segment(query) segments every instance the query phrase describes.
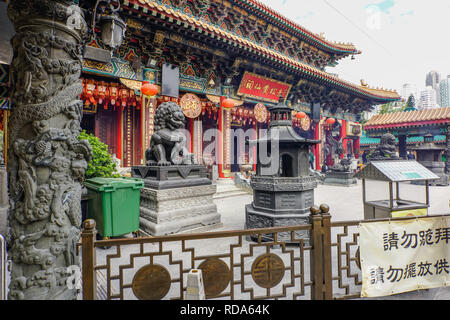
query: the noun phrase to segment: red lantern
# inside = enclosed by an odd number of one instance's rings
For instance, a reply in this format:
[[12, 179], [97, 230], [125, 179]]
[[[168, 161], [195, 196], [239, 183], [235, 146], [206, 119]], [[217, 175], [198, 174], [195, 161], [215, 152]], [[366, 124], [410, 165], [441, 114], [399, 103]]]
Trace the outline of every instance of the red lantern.
[[107, 100], [108, 93], [108, 89], [105, 83], [102, 81], [97, 87], [99, 99], [99, 103], [101, 104], [105, 104], [106, 105], [107, 103], [106, 98]]
[[97, 101], [94, 96], [98, 94], [97, 88], [96, 84], [94, 80], [88, 80], [85, 86], [85, 96], [86, 100], [89, 100], [91, 104], [97, 105]]
[[148, 83], [149, 82], [143, 82], [143, 83], [141, 87], [141, 91], [144, 95], [149, 96], [151, 97], [156, 95], [158, 93], [159, 89], [156, 85]]
[[298, 112], [296, 115], [297, 120], [298, 119], [302, 119], [306, 117], [306, 113], [302, 112]]
[[119, 94], [119, 92], [118, 85], [113, 83], [110, 86], [109, 90], [111, 105], [116, 105], [116, 100]]
[[224, 99], [221, 103], [221, 107], [227, 109], [229, 109], [234, 108], [235, 104], [234, 100], [227, 98], [228, 99]]
[[336, 122], [336, 120], [332, 118], [328, 118], [326, 121], [327, 124], [332, 125]]

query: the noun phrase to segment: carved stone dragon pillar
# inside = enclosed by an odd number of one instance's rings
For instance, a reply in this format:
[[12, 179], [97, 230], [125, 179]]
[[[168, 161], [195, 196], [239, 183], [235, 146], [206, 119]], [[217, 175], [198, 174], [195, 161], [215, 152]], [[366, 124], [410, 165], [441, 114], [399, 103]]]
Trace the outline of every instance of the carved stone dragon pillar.
[[82, 114], [82, 101], [78, 100], [83, 87], [80, 80], [82, 60], [82, 42], [88, 30], [79, 7], [71, 1], [31, 0], [11, 0], [8, 7], [8, 16], [15, 26], [16, 34], [12, 40], [14, 56], [11, 68], [13, 84], [11, 97], [13, 104], [10, 120], [8, 163], [10, 206], [8, 217], [9, 229], [8, 239], [9, 253], [12, 263], [9, 299], [75, 299], [77, 291], [73, 281], [79, 262], [75, 252], [81, 224], [81, 188], [86, 168], [92, 153], [89, 143], [78, 139]]

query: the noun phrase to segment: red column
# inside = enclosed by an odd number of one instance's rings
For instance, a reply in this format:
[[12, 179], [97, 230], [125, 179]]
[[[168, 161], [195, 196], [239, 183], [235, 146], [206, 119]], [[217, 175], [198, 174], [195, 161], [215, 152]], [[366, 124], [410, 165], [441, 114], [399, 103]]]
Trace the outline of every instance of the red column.
[[353, 142], [355, 157], [357, 159], [359, 159], [360, 155], [360, 137], [356, 137], [358, 138], [353, 141]]
[[220, 104], [218, 113], [218, 123], [219, 135], [218, 154], [218, 159], [219, 163], [218, 164], [218, 168], [219, 178], [225, 178], [224, 174], [223, 173], [223, 167], [222, 163], [223, 161], [222, 157], [223, 153], [223, 136], [222, 111], [223, 111], [221, 105], [223, 100], [227, 99], [226, 98], [225, 96], [221, 96], [220, 99]]
[[190, 132], [191, 137], [190, 148], [190, 152], [193, 153], [194, 151], [194, 137], [195, 139], [194, 134], [194, 119], [190, 118], [189, 120]]
[[[315, 166], [316, 170], [321, 170], [320, 158], [319, 145], [320, 144], [316, 144], [314, 147], [314, 153], [316, 165]], [[320, 121], [315, 124], [314, 140], [319, 140], [320, 134]]]
[[342, 120], [341, 131], [340, 133], [343, 145], [345, 152], [345, 154], [340, 156], [342, 157], [340, 158], [344, 158], [348, 152], [347, 151], [347, 144], [345, 139], [347, 135], [346, 134], [346, 121], [344, 120]]
[[[252, 147], [254, 158], [255, 164], [254, 162], [253, 169], [255, 172], [256, 170], [256, 165], [258, 157], [257, 152], [256, 154], [257, 150], [256, 145]], [[258, 129], [257, 122], [255, 119], [253, 124], [255, 132], [254, 138], [255, 142], [258, 138], [258, 134], [257, 131]], [[250, 147], [249, 150], [250, 152]]]
[[122, 160], [122, 118], [123, 108], [121, 107], [119, 107], [117, 111], [117, 142], [116, 140], [117, 148], [117, 158]]

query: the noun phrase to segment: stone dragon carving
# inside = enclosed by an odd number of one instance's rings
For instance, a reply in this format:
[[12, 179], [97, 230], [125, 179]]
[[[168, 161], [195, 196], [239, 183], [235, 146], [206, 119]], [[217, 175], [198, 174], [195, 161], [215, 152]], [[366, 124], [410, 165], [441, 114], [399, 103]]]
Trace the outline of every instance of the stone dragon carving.
[[25, 1], [14, 0], [9, 3], [8, 14], [16, 29], [16, 34], [13, 39], [14, 58], [11, 66], [13, 108], [10, 119], [8, 162], [10, 205], [8, 217], [8, 239], [9, 254], [12, 264], [9, 299], [75, 299], [78, 291], [69, 284], [79, 263], [75, 250], [80, 236], [81, 214], [81, 186], [92, 151], [89, 142], [77, 139], [81, 131], [82, 103], [78, 98], [83, 89], [80, 79], [82, 54], [81, 43], [87, 30], [80, 7], [61, 1], [37, 0]]
[[155, 120], [155, 131], [151, 138], [149, 149], [145, 152], [146, 158], [146, 163], [148, 166], [153, 165], [163, 166], [178, 165], [186, 165], [195, 164], [194, 155], [188, 152], [187, 148], [185, 146], [186, 142], [186, 138], [181, 129], [184, 128], [185, 122], [185, 117], [181, 108], [178, 104], [171, 102], [167, 102], [160, 105], [156, 111]]

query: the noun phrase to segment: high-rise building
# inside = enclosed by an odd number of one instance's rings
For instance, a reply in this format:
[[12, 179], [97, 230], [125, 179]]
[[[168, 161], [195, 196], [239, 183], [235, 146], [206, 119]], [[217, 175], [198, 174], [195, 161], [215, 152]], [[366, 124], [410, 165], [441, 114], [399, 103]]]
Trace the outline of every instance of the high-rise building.
[[437, 98], [436, 90], [431, 87], [432, 86], [427, 86], [426, 89], [420, 92], [420, 109], [425, 109], [434, 108], [438, 107], [437, 101], [436, 96]]
[[440, 104], [439, 84], [441, 80], [441, 74], [436, 71], [432, 71], [428, 73], [426, 77], [426, 85], [427, 87], [430, 86], [435, 90], [436, 94], [436, 102], [439, 106]]
[[448, 77], [440, 82], [439, 89], [440, 87], [440, 106], [443, 107], [450, 107], [450, 75], [448, 75]]
[[428, 73], [426, 77], [426, 86], [430, 86], [434, 89], [436, 89], [441, 80], [441, 76], [438, 72], [434, 71], [432, 71]]
[[402, 90], [401, 95], [403, 100], [407, 101], [410, 96], [413, 95], [415, 99], [415, 101], [417, 101], [419, 100], [419, 96], [417, 88], [414, 84], [407, 83], [402, 86]]

